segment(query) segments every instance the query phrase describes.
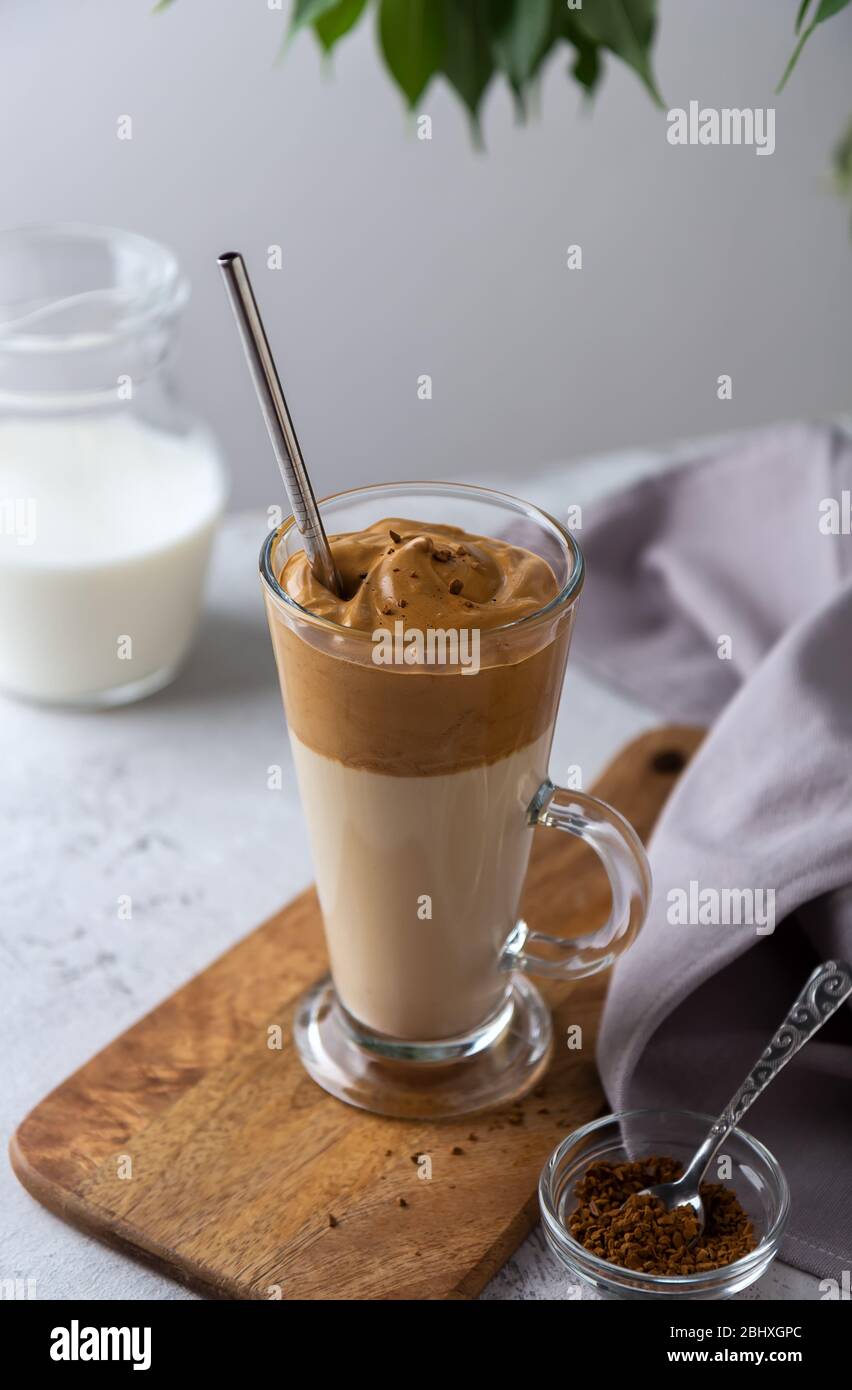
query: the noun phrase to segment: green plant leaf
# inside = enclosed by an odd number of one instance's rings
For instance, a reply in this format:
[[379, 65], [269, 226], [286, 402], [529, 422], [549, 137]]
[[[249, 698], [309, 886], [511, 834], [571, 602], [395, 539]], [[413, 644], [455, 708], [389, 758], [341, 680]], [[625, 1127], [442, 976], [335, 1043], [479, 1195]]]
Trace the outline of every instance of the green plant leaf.
[[336, 43], [356, 25], [366, 7], [367, 0], [340, 0], [330, 9], [324, 11], [313, 23], [314, 30], [324, 50], [329, 53]]
[[600, 59], [600, 47], [592, 43], [587, 43], [576, 44], [576, 57], [571, 67], [572, 76], [585, 90], [588, 97], [592, 95], [600, 79], [602, 71]]
[[[813, 19], [801, 35], [776, 90], [779, 94], [783, 90], [791, 74], [797, 63], [802, 50], [806, 42], [817, 26], [841, 11], [849, 4], [851, 0], [820, 0], [819, 4]], [[803, 6], [800, 10], [797, 22], [797, 30], [807, 11], [807, 7]]]
[[801, 0], [800, 6], [795, 23], [795, 33], [798, 35], [807, 12], [813, 0]]
[[489, 0], [444, 0], [444, 16], [446, 39], [441, 69], [451, 85], [463, 101], [473, 119], [475, 134], [479, 134], [477, 113], [481, 100], [495, 70], [488, 25], [489, 13]]
[[572, 44], [576, 51], [574, 60], [570, 67], [573, 77], [585, 90], [587, 97], [592, 95], [602, 75], [601, 46], [585, 34], [574, 22], [572, 12], [563, 7], [562, 0], [554, 0], [555, 6], [554, 22], [557, 33]]
[[493, 56], [499, 69], [505, 74], [513, 88], [519, 93], [533, 75], [553, 41], [551, 33], [551, 0], [490, 0], [488, 18]]
[[582, 8], [570, 11], [570, 15], [576, 26], [588, 39], [612, 52], [630, 66], [638, 74], [657, 105], [663, 105], [653, 73], [650, 56], [656, 24], [656, 0], [584, 0]]
[[337, 7], [339, 0], [294, 0], [287, 36], [289, 40], [299, 31], [307, 26], [312, 25], [325, 13]]
[[157, 3], [153, 6], [152, 13], [155, 13], [163, 11], [169, 7], [174, 3], [174, 0], [157, 0]]
[[839, 193], [844, 196], [852, 196], [852, 120], [836, 144], [832, 154], [832, 167], [836, 186]]
[[410, 106], [414, 105], [434, 74], [442, 68], [446, 39], [444, 7], [444, 0], [381, 0], [379, 15], [379, 42], [385, 62], [392, 76], [405, 95]]

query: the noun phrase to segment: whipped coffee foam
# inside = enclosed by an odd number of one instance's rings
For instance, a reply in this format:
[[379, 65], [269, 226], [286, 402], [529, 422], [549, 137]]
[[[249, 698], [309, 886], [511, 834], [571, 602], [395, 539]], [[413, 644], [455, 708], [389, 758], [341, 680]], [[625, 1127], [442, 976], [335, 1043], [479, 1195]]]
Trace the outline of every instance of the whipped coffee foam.
[[330, 593], [313, 574], [304, 551], [291, 556], [280, 577], [281, 585], [303, 608], [342, 625], [370, 633], [377, 628], [392, 628], [396, 619], [418, 629], [456, 627], [490, 629], [508, 624], [542, 609], [559, 591], [551, 566], [532, 552], [504, 541], [469, 534], [456, 527], [392, 518], [380, 520], [362, 531], [334, 536], [329, 540], [343, 585], [343, 598]]

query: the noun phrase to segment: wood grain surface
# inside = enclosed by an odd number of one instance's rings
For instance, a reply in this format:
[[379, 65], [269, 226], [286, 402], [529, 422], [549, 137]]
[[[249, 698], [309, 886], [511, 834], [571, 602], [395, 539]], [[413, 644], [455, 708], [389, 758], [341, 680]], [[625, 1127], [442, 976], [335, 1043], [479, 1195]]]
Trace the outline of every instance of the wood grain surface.
[[[460, 1120], [404, 1121], [372, 1116], [326, 1096], [303, 1072], [289, 1037], [297, 997], [327, 968], [318, 905], [311, 889], [268, 920], [57, 1087], [20, 1125], [9, 1146], [14, 1171], [31, 1194], [63, 1218], [209, 1296], [245, 1299], [473, 1298], [520, 1243], [537, 1218], [536, 1186], [541, 1166], [559, 1139], [606, 1108], [594, 1061], [597, 1023], [606, 987], [606, 975], [570, 987], [543, 985], [554, 1014], [555, 1054], [543, 1086], [509, 1109]], [[521, 912], [535, 929], [560, 935], [590, 930], [608, 914], [608, 890], [593, 853], [564, 835], [538, 830]], [[594, 790], [623, 812], [646, 840], [674, 782], [702, 738], [694, 728], [662, 728], [636, 740], [615, 759]], [[567, 1048], [567, 1029], [577, 1023], [584, 1030], [582, 1051]], [[269, 1050], [269, 1027], [281, 1025], [282, 1050]], [[432, 1178], [421, 1179], [416, 1156], [429, 1155]]]

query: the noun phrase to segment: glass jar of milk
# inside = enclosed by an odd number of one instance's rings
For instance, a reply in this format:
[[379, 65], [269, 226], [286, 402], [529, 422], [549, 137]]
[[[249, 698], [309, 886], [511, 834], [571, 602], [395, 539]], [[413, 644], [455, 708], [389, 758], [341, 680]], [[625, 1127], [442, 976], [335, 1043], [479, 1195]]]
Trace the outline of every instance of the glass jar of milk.
[[0, 233], [0, 690], [37, 701], [95, 707], [128, 702], [163, 687], [175, 674], [189, 646], [197, 620], [211, 541], [225, 498], [225, 472], [212, 435], [180, 407], [173, 390], [171, 367], [176, 325], [189, 290], [171, 251], [143, 237], [110, 229], [57, 225]]

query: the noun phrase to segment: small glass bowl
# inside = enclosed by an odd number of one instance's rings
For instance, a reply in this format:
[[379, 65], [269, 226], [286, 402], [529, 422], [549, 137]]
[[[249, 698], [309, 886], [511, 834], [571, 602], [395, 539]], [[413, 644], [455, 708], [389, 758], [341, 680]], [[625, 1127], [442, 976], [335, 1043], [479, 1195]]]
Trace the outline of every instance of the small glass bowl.
[[[567, 1221], [576, 1205], [574, 1186], [591, 1163], [602, 1160], [618, 1163], [660, 1154], [688, 1162], [706, 1135], [715, 1117], [688, 1111], [644, 1109], [607, 1115], [577, 1130], [558, 1145], [544, 1167], [539, 1184], [539, 1200], [546, 1239], [556, 1256], [577, 1276], [610, 1298], [715, 1300], [731, 1297], [761, 1277], [776, 1255], [789, 1213], [789, 1188], [779, 1163], [761, 1143], [739, 1128], [732, 1130], [720, 1151], [731, 1160], [732, 1175], [723, 1184], [733, 1189], [752, 1222], [759, 1243], [751, 1253], [717, 1270], [679, 1276], [651, 1275], [625, 1269], [593, 1255], [570, 1235]], [[710, 1181], [717, 1180], [711, 1167]]]

